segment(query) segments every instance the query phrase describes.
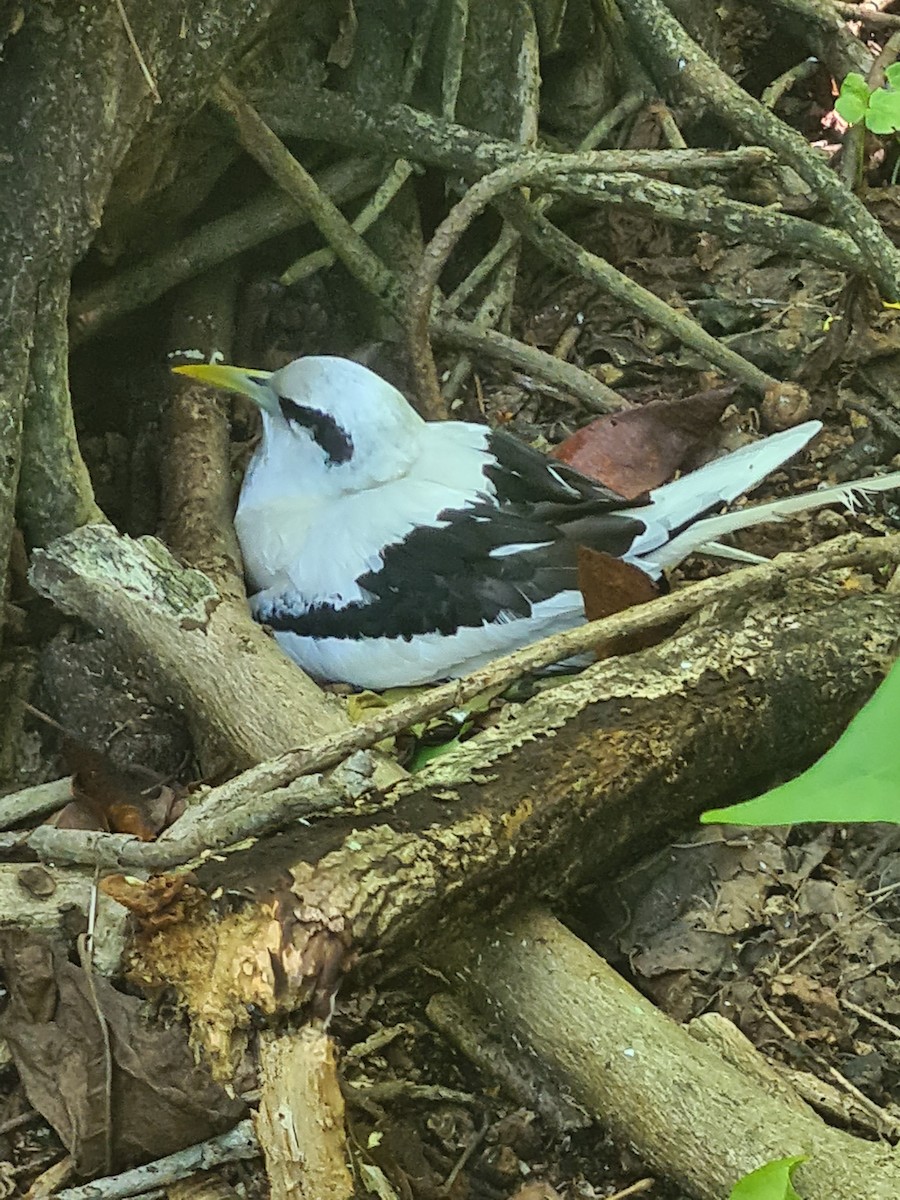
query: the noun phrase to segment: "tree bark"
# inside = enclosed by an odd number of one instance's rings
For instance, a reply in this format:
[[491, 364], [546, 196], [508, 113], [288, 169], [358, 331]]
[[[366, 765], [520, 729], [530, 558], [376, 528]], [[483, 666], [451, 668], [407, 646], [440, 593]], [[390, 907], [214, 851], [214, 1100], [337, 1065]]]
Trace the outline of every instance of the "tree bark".
[[631, 1145], [645, 1162], [702, 1200], [720, 1200], [741, 1176], [774, 1159], [796, 1155], [809, 1157], [797, 1170], [796, 1183], [801, 1195], [839, 1200], [893, 1200], [900, 1192], [900, 1160], [893, 1146], [870, 1142], [828, 1125], [783, 1085], [763, 1084], [759, 1074], [740, 1070], [654, 1007], [589, 948], [548, 914], [533, 910], [468, 932], [464, 940], [433, 948], [430, 961], [463, 988], [523, 1048], [531, 1050], [553, 1074], [558, 1085], [612, 1131], [618, 1142]]
[[[53, 505], [30, 487], [21, 517], [39, 543], [97, 514], [74, 437], [64, 375], [57, 366], [65, 348], [64, 314], [58, 301], [61, 288], [96, 233], [112, 183], [137, 135], [154, 115], [152, 135], [140, 153], [154, 161], [148, 150], [192, 110], [233, 55], [266, 22], [275, 0], [250, 5], [206, 0], [162, 0], [132, 7], [133, 31], [163, 102], [156, 109], [115, 5], [53, 3], [25, 6], [22, 27], [6, 38], [0, 94], [0, 354], [0, 438], [5, 469], [0, 472], [0, 597], [4, 588], [23, 455], [37, 473], [48, 469], [55, 482]], [[45, 403], [22, 404], [27, 388]], [[44, 459], [49, 438], [60, 459]]]
[[175, 940], [153, 937], [140, 943], [138, 978], [172, 983], [197, 1022], [201, 1036], [220, 1063], [230, 1059], [235, 1034], [246, 1027], [248, 1005], [268, 1013], [289, 1012], [307, 1003], [320, 1010], [352, 955], [405, 947], [449, 918], [464, 923], [473, 913], [526, 896], [558, 897], [671, 834], [707, 807], [747, 797], [805, 766], [832, 743], [884, 673], [894, 650], [899, 601], [806, 583], [751, 612], [711, 608], [671, 642], [629, 657], [612, 659], [508, 712], [505, 719], [387, 793], [347, 802], [336, 810], [197, 872], [204, 889], [245, 892], [252, 878], [256, 903], [221, 917], [203, 906]]

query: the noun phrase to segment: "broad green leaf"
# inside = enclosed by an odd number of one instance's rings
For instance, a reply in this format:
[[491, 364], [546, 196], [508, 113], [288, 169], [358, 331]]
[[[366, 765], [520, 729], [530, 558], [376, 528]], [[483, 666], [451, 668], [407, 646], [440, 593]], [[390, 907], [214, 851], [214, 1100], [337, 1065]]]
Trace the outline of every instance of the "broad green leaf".
[[865, 79], [861, 74], [850, 72], [842, 82], [840, 93], [835, 104], [835, 110], [842, 119], [853, 125], [863, 119], [869, 103], [869, 89]]
[[729, 1195], [728, 1200], [801, 1200], [792, 1185], [791, 1178], [796, 1166], [806, 1160], [804, 1156], [795, 1156], [772, 1161], [745, 1176], [735, 1184]]
[[900, 63], [896, 62], [888, 67], [885, 71], [885, 77], [888, 84], [893, 88], [900, 89]]
[[868, 110], [865, 115], [865, 124], [868, 129], [877, 134], [890, 134], [900, 130], [900, 91], [890, 91], [880, 87], [870, 95]]
[[811, 822], [883, 822], [900, 823], [900, 663], [896, 663], [870, 700], [851, 722], [836, 744], [806, 772], [756, 799], [722, 809], [706, 811], [701, 818], [704, 823], [718, 822], [767, 826]]

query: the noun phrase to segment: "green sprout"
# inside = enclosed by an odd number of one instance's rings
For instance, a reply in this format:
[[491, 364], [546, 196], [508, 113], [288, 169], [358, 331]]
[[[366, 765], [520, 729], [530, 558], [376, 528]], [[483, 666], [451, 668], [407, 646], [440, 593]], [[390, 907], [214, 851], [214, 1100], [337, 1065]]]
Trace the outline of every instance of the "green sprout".
[[870, 91], [866, 79], [860, 74], [851, 71], [844, 79], [835, 106], [837, 114], [850, 125], [858, 125], [861, 121], [868, 130], [877, 135], [888, 135], [900, 132], [900, 63], [894, 63], [885, 70], [885, 85]]

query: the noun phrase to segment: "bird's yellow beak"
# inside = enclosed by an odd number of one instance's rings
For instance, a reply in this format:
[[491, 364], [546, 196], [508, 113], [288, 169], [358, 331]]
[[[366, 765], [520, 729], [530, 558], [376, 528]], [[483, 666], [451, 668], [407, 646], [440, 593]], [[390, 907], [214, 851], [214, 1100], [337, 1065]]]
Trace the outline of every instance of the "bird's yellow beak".
[[257, 369], [241, 368], [220, 364], [190, 364], [172, 367], [173, 372], [195, 379], [205, 384], [228, 390], [235, 391], [247, 396], [260, 406], [264, 407], [260, 385], [271, 377], [272, 372]]

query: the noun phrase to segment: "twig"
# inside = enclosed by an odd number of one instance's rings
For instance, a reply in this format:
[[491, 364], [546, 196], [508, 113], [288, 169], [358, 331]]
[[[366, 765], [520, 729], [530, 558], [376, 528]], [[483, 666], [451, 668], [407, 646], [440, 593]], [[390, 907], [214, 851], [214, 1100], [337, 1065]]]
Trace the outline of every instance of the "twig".
[[607, 1198], [607, 1200], [626, 1200], [626, 1198], [634, 1196], [650, 1190], [657, 1182], [654, 1178], [646, 1177], [636, 1181], [627, 1187], [616, 1192]]
[[883, 296], [889, 300], [900, 300], [900, 252], [890, 241], [876, 218], [846, 189], [828, 165], [798, 132], [786, 125], [744, 91], [695, 43], [661, 0], [630, 0], [621, 7], [635, 38], [652, 61], [657, 75], [676, 97], [685, 95], [699, 99], [728, 126], [746, 139], [766, 144], [823, 198], [835, 218], [855, 242]]
[[[744, 598], [782, 586], [786, 580], [849, 566], [865, 570], [900, 561], [900, 534], [884, 538], [864, 538], [851, 534], [806, 551], [780, 555], [769, 562], [696, 583], [642, 605], [555, 635], [503, 657], [476, 672], [399, 703], [346, 732], [324, 737], [308, 748], [296, 749], [245, 771], [207, 793], [180, 819], [201, 827], [203, 848], [239, 841], [245, 834], [232, 818], [232, 809], [252, 799], [252, 828], [254, 835], [279, 827], [298, 798], [289, 790], [279, 791], [300, 777], [328, 770], [360, 749], [365, 749], [415, 723], [460, 706], [488, 689], [508, 686], [526, 674], [659, 626], [678, 622], [709, 604]], [[187, 861], [200, 852], [193, 837], [185, 839], [177, 821], [155, 844], [142, 844], [127, 836], [41, 827], [28, 838], [28, 846], [38, 854], [58, 862], [95, 863], [104, 854], [122, 868], [152, 865], [155, 870]], [[318, 804], [319, 812], [330, 808], [327, 794]]]
[[560, 391], [575, 398], [592, 412], [603, 413], [619, 411], [634, 407], [633, 403], [587, 372], [546, 352], [491, 329], [481, 329], [476, 324], [438, 313], [433, 314], [428, 325], [433, 337], [447, 344], [492, 358]]
[[155, 104], [161, 104], [162, 100], [155, 81], [149, 69], [143, 54], [133, 32], [131, 24], [124, 7], [123, 0], [114, 0], [118, 12], [125, 32], [135, 58]]
[[448, 315], [454, 315], [461, 306], [487, 279], [490, 275], [503, 261], [520, 240], [520, 236], [516, 230], [504, 224], [496, 243], [484, 256], [446, 299], [441, 306], [441, 313]]
[[370, 248], [339, 209], [325, 194], [313, 178], [294, 157], [237, 89], [225, 79], [213, 91], [212, 98], [217, 107], [233, 121], [243, 146], [279, 186], [283, 188], [311, 218], [336, 254], [355, 278], [398, 319], [402, 319], [404, 300], [398, 281], [389, 269]]
[[[494, 281], [478, 306], [472, 323], [477, 328], [483, 330], [493, 329], [508, 311], [514, 295], [518, 258], [518, 234], [516, 234], [516, 245], [498, 267]], [[443, 388], [444, 397], [448, 401], [455, 399], [473, 367], [471, 357], [463, 352], [452, 369]]]
[[[375, 193], [351, 224], [360, 235], [370, 228], [386, 209], [413, 171], [412, 165], [404, 159], [398, 159], [394, 164]], [[334, 263], [337, 256], [332, 248], [322, 248], [299, 259], [282, 273], [279, 282], [283, 287], [292, 286]]]
[[761, 97], [761, 101], [767, 108], [774, 110], [780, 99], [798, 83], [812, 76], [820, 67], [819, 59], [813, 57], [808, 57], [782, 73], [765, 88]]
[[[838, 1086], [854, 1098], [873, 1119], [883, 1133], [894, 1135], [898, 1132], [897, 1122], [883, 1109], [868, 1097], [810, 1045], [808, 1041], [804, 1041], [805, 1052], [836, 1081]], [[756, 1000], [766, 1016], [784, 1036], [794, 1043], [800, 1042], [798, 1037], [771, 1007], [764, 997], [758, 994]]]
[[[84, 974], [92, 1010], [97, 1023], [102, 1054], [103, 1072], [102, 1119], [103, 1128], [104, 1170], [108, 1176], [112, 1168], [113, 1137], [112, 1116], [112, 1094], [113, 1060], [109, 1026], [97, 994], [89, 940], [85, 933], [77, 937], [77, 950], [80, 964]], [[96, 883], [91, 896], [92, 908], [95, 912], [96, 894]]]
[[871, 422], [878, 425], [893, 438], [900, 442], [900, 422], [876, 406], [860, 398], [844, 400], [844, 407], [859, 412], [868, 417]]
[[606, 140], [613, 131], [629, 117], [640, 110], [647, 98], [643, 89], [629, 92], [611, 109], [601, 117], [582, 139], [578, 146], [578, 150], [592, 150]]
[[879, 1015], [852, 1002], [842, 996], [839, 1001], [840, 1005], [869, 1023], [874, 1025], [896, 1040], [900, 1040], [900, 1027], [887, 1021]]
[[40, 1113], [33, 1109], [10, 1118], [0, 1123], [0, 1136], [3, 1136], [37, 1120], [42, 1119]]
[[[95, 286], [73, 296], [69, 306], [70, 338], [72, 345], [78, 345], [97, 334], [119, 317], [149, 304], [173, 287], [269, 239], [307, 223], [311, 218], [281, 191], [263, 195], [235, 212], [211, 222], [163, 251]], [[345, 203], [365, 193], [378, 182], [380, 163], [378, 159], [354, 157], [325, 169], [318, 178], [319, 188], [338, 203]]]
[[199, 1171], [207, 1170], [219, 1164], [258, 1157], [259, 1152], [252, 1121], [247, 1119], [224, 1134], [129, 1171], [58, 1192], [56, 1200], [122, 1200], [183, 1179]]
[[500, 204], [501, 210], [529, 241], [560, 266], [596, 285], [667, 332], [727, 374], [763, 397], [788, 392], [802, 392], [800, 385], [781, 382], [760, 369], [707, 332], [695, 321], [672, 308], [652, 292], [638, 284], [603, 259], [585, 249], [538, 212], [533, 213], [525, 203], [511, 197]]
[[811, 953], [820, 948], [823, 943], [844, 930], [861, 918], [878, 905], [885, 895], [900, 888], [900, 882], [878, 890], [866, 905], [848, 918], [845, 922], [839, 922], [824, 931], [815, 938], [786, 964], [781, 968], [782, 974], [789, 974]]
[[796, 31], [817, 58], [825, 64], [832, 76], [840, 80], [851, 70], [867, 76], [873, 58], [866, 45], [848, 29], [829, 0], [764, 0], [764, 4], [771, 9], [781, 10], [791, 31]]
[[782, 213], [771, 207], [765, 208], [630, 172], [582, 175], [577, 172], [560, 177], [558, 183], [549, 185], [562, 194], [578, 197], [599, 204], [615, 204], [693, 229], [713, 232], [734, 240], [755, 242], [792, 255], [805, 255], [832, 267], [839, 266], [854, 273], [864, 271], [865, 263], [857, 246], [847, 234], [789, 214]]

